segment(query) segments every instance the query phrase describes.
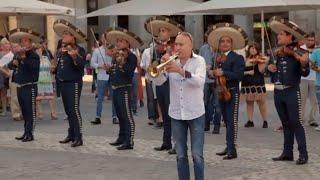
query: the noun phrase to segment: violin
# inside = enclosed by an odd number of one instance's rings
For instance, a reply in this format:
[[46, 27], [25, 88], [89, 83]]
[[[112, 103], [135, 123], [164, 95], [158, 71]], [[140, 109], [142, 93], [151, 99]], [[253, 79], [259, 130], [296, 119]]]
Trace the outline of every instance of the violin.
[[263, 56], [259, 54], [255, 55], [250, 55], [248, 59], [253, 61], [250, 61], [254, 64], [263, 64], [267, 63], [268, 59], [266, 56]]
[[[216, 76], [216, 81], [217, 85], [219, 88], [219, 98], [224, 101], [227, 102], [231, 100], [231, 95], [230, 90], [226, 87], [227, 81], [225, 77], [226, 76], [218, 76], [217, 78]], [[221, 65], [222, 63], [226, 62], [227, 58], [227, 56], [223, 54], [222, 55], [218, 55], [216, 58], [215, 65], [217, 64]], [[216, 70], [216, 67], [215, 68]]]
[[301, 48], [302, 47], [299, 47], [298, 43], [293, 43], [287, 46], [284, 46], [277, 48], [275, 52], [276, 52], [276, 55], [280, 57], [289, 56], [295, 56], [297, 55], [301, 56], [306, 53], [309, 53], [309, 51]]

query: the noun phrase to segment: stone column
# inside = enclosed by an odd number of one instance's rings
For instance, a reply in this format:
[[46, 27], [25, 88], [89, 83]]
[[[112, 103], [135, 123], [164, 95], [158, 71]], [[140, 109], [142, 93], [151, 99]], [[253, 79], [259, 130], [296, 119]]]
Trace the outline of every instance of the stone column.
[[186, 31], [192, 34], [194, 41], [193, 46], [194, 44], [194, 49], [199, 49], [203, 44], [204, 33], [204, 29], [203, 16], [201, 15], [197, 15], [193, 16], [189, 15], [186, 15], [185, 18], [185, 31]]
[[144, 43], [144, 46], [142, 47], [147, 47], [152, 38], [150, 34], [145, 30], [144, 25], [145, 21], [151, 16], [129, 16], [129, 31], [130, 31], [134, 33], [142, 39]]
[[234, 24], [238, 25], [239, 26], [244, 29], [247, 34], [249, 38], [249, 40], [253, 40], [253, 16], [251, 15], [235, 15], [234, 18]]
[[[99, 16], [99, 22], [98, 31], [100, 35], [104, 32], [107, 28], [115, 26], [117, 27], [117, 16]], [[99, 0], [98, 3], [98, 7], [99, 9], [115, 4], [117, 4], [117, 0], [107, 0], [109, 1], [103, 0]]]
[[320, 17], [318, 12], [320, 12], [320, 11], [314, 10], [306, 10], [304, 11], [293, 11], [289, 12], [289, 20], [292, 21], [296, 24], [303, 30], [307, 33], [312, 32], [312, 31], [317, 33], [317, 35], [319, 35], [318, 28], [320, 24], [318, 21], [319, 20], [318, 17]]
[[[79, 28], [86, 34], [87, 34], [87, 19], [77, 19], [76, 17], [87, 14], [87, 1], [85, 0], [71, 0], [67, 1], [63, 0], [51, 0], [54, 4], [63, 5], [63, 6], [75, 8], [75, 12], [76, 16], [72, 17], [73, 16], [47, 16], [46, 21], [47, 36], [49, 49], [53, 52], [55, 52], [58, 40], [62, 37], [57, 36], [57, 35], [53, 30], [53, 24], [56, 19], [60, 19], [61, 18], [66, 20], [70, 22]], [[80, 44], [85, 48], [86, 48], [86, 44]]]

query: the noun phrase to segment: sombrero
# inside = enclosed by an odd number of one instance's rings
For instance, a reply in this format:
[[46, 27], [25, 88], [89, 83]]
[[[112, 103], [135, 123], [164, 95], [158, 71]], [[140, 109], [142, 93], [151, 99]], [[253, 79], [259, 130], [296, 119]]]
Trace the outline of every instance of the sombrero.
[[219, 23], [214, 25], [206, 32], [206, 33], [208, 37], [208, 42], [210, 46], [214, 49], [218, 49], [220, 39], [225, 36], [230, 37], [232, 40], [232, 50], [236, 50], [244, 48], [248, 41], [248, 37], [245, 31], [240, 27], [234, 24], [230, 23]]
[[24, 28], [18, 28], [11, 30], [9, 33], [9, 41], [15, 43], [19, 43], [22, 38], [25, 37], [29, 38], [32, 42], [36, 42], [34, 43], [40, 42], [40, 34], [30, 29]]
[[6, 39], [8, 38], [2, 38], [0, 42], [0, 45], [9, 44], [10, 42]]
[[184, 30], [184, 26], [169, 18], [170, 17], [160, 16], [153, 16], [146, 21], [144, 25], [147, 32], [151, 33], [154, 36], [158, 36], [159, 32], [159, 29], [164, 27], [170, 30], [170, 37], [176, 37], [179, 32], [183, 32]]
[[143, 45], [143, 41], [135, 34], [131, 32], [126, 29], [118, 27], [119, 28], [111, 28], [107, 30], [106, 29], [105, 35], [107, 42], [111, 44], [116, 45], [118, 39], [124, 39], [128, 41], [130, 45], [131, 48], [137, 48]]
[[301, 40], [305, 38], [307, 34], [294, 23], [290, 21], [278, 16], [273, 16], [269, 21], [269, 25], [273, 32], [274, 31], [275, 33], [279, 33], [282, 31], [286, 31], [293, 35], [297, 40]]
[[55, 21], [53, 27], [54, 31], [60, 36], [62, 36], [64, 32], [68, 31], [69, 32], [75, 37], [78, 42], [86, 42], [87, 40], [87, 36], [78, 28], [69, 22], [63, 19], [59, 19]]

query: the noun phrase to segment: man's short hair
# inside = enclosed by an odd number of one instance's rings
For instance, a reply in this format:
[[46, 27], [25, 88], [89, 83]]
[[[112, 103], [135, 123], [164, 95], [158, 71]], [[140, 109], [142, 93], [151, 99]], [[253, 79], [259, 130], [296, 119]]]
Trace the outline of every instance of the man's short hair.
[[309, 32], [311, 33], [307, 34], [306, 38], [315, 38], [316, 36], [315, 32]]

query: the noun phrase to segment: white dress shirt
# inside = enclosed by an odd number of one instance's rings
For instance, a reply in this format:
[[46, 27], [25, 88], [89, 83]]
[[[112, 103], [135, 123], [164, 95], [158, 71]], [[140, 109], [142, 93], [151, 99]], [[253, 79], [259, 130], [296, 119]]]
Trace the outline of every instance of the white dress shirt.
[[10, 52], [4, 55], [0, 60], [0, 67], [3, 67], [9, 64], [13, 59], [14, 58], [14, 54], [10, 51]]
[[[204, 114], [205, 112], [203, 97], [203, 90], [205, 81], [206, 73], [206, 64], [204, 58], [198, 55], [193, 54], [193, 56], [187, 60], [186, 64], [183, 67], [184, 70], [191, 73], [191, 78], [186, 78], [177, 73], [162, 73], [159, 77], [155, 78], [153, 82], [157, 85], [162, 85], [169, 77], [170, 89], [170, 95], [169, 116], [177, 120], [192, 120], [198, 118]], [[180, 60], [178, 59], [175, 61], [180, 65]]]
[[109, 80], [109, 75], [105, 72], [107, 71], [101, 68], [99, 68], [97, 67], [104, 64], [108, 64], [111, 65], [112, 59], [111, 57], [105, 54], [105, 48], [101, 46], [102, 47], [96, 48], [93, 52], [92, 57], [90, 63], [92, 68], [98, 69], [97, 75], [97, 79], [100, 80]]
[[[316, 81], [316, 72], [310, 68], [310, 72], [308, 76], [307, 77], [303, 77], [302, 75], [301, 79], [305, 80]], [[303, 48], [302, 49], [308, 50], [307, 46], [305, 44], [299, 47]], [[309, 53], [309, 57], [311, 54], [312, 53]]]

